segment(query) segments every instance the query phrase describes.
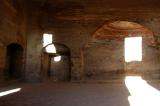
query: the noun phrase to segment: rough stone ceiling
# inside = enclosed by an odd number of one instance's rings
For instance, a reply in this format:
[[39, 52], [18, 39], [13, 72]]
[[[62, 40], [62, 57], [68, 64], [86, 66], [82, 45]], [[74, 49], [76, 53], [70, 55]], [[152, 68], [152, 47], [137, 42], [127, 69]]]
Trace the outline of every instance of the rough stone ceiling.
[[[141, 14], [145, 13], [152, 14], [153, 12], [156, 14], [160, 12], [160, 0], [28, 0], [28, 6], [31, 7], [38, 7], [41, 9], [37, 9], [43, 11], [44, 15], [48, 14], [47, 18], [48, 17], [51, 17], [63, 20], [94, 20], [99, 19], [106, 20], [106, 19], [108, 16], [105, 15], [111, 15], [116, 12], [119, 17], [119, 13], [123, 12], [125, 15], [125, 12], [136, 13], [141, 13]], [[32, 8], [31, 11], [33, 10]], [[147, 16], [149, 16], [148, 14]]]
[[94, 7], [98, 9], [99, 8], [124, 8], [122, 9], [131, 8], [136, 8], [134, 9], [139, 8], [160, 8], [160, 1], [158, 0], [27, 0], [31, 3], [38, 3], [42, 5], [48, 6], [48, 8], [53, 9], [61, 7], [74, 6], [76, 7], [77, 5], [77, 9], [79, 7], [91, 8], [95, 8]]

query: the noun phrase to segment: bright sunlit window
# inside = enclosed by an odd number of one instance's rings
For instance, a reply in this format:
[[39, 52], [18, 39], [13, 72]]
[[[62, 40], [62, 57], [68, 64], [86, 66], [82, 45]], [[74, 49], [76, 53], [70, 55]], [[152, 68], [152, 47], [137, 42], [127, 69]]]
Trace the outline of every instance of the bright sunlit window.
[[56, 56], [55, 58], [54, 56], [54, 61], [57, 62], [59, 62], [61, 60], [61, 56]]
[[7, 90], [9, 91], [0, 92], [0, 97], [11, 94], [17, 92], [21, 90], [21, 88], [15, 88], [17, 89]]
[[129, 37], [125, 38], [125, 62], [138, 61], [142, 61], [142, 37]]
[[43, 34], [43, 47], [45, 47], [47, 45], [52, 43], [52, 38], [53, 40], [52, 35], [53, 34], [45, 34], [47, 33]]
[[[51, 44], [53, 42], [53, 37], [52, 34], [46, 34], [47, 33], [43, 34], [43, 47], [45, 47], [46, 45], [47, 47], [45, 49], [47, 53], [56, 53], [56, 49], [54, 44]], [[48, 44], [51, 44], [51, 45], [48, 45]], [[48, 46], [47, 46], [48, 45]]]

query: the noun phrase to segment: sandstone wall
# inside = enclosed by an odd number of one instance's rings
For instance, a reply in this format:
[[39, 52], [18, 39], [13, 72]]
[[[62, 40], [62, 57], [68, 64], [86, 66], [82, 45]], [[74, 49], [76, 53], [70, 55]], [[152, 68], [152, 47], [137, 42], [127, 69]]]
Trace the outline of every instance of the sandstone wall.
[[[150, 50], [146, 51], [149, 52], [153, 50], [151, 49], [156, 49], [156, 55], [157, 60], [154, 60], [154, 58], [149, 59], [153, 65], [148, 70], [156, 70], [157, 76], [153, 76], [153, 78], [159, 78], [159, 70], [160, 72], [159, 63], [159, 48], [158, 42], [160, 42], [160, 21], [159, 14], [160, 10], [151, 8], [124, 8], [119, 7], [115, 8], [106, 7], [103, 3], [102, 5], [94, 3], [83, 4], [82, 2], [74, 3], [65, 3], [67, 2], [61, 3], [57, 3], [57, 5], [55, 1], [55, 5], [52, 7], [51, 5], [47, 4], [38, 7], [36, 3], [32, 6], [28, 7], [35, 7], [29, 10], [30, 15], [27, 17], [31, 20], [28, 25], [28, 38], [27, 65], [26, 76], [32, 77], [32, 79], [41, 77], [40, 73], [41, 71], [41, 57], [42, 41], [42, 37], [43, 33], [52, 33], [53, 35], [54, 41], [64, 44], [70, 48], [71, 52], [71, 60], [73, 64], [72, 67], [71, 74], [72, 80], [82, 80], [85, 76], [85, 72], [84, 68], [92, 67], [92, 69], [99, 71], [97, 67], [102, 66], [102, 71], [105, 64], [105, 68], [110, 70], [122, 70], [121, 66], [122, 62], [118, 60], [114, 61], [114, 57], [115, 58], [119, 57], [119, 53], [114, 54], [110, 51], [106, 50], [100, 53], [98, 52], [104, 50], [103, 46], [102, 48], [93, 49], [94, 53], [89, 52], [85, 51], [92, 57], [87, 57], [83, 56], [83, 50], [85, 46], [89, 41], [96, 30], [105, 24], [110, 22], [117, 21], [126, 21], [135, 22], [147, 27], [152, 30], [157, 43], [154, 47], [150, 47]], [[103, 57], [107, 61], [113, 61], [113, 67], [106, 63], [103, 63]], [[88, 59], [96, 62], [94, 64], [83, 62]], [[116, 43], [109, 49], [114, 49], [113, 52], [117, 46], [113, 46], [117, 44]], [[118, 68], [119, 69], [115, 69], [115, 67]], [[93, 71], [89, 69], [88, 71]], [[88, 48], [91, 49], [93, 48]]]
[[22, 60], [25, 65], [25, 57], [26, 39], [26, 26], [25, 11], [24, 7], [25, 3], [21, 1], [17, 2], [19, 1], [16, 2], [12, 0], [1, 0], [0, 3], [0, 59], [0, 82], [1, 80], [3, 84], [4, 78], [5, 80], [4, 72], [6, 68], [6, 57], [7, 47], [8, 45], [13, 43], [17, 43], [23, 47], [24, 51], [24, 60]]

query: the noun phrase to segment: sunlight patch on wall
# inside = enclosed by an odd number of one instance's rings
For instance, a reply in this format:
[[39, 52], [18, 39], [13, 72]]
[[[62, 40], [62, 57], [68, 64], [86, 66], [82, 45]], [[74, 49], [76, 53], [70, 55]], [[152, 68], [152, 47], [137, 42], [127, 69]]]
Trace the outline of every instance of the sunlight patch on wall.
[[160, 100], [159, 102], [160, 95], [160, 91], [159, 91], [150, 85], [144, 80], [140, 77], [142, 76], [127, 76], [125, 79], [125, 84], [127, 88], [130, 93], [130, 96], [128, 98], [130, 105], [131, 106], [160, 106]]
[[49, 45], [45, 48], [47, 53], [56, 53], [56, 49], [54, 45], [55, 44], [50, 44], [52, 45]]
[[55, 58], [54, 56], [54, 61], [57, 62], [59, 62], [61, 60], [61, 56], [56, 56]]
[[125, 62], [138, 61], [142, 61], [142, 37], [129, 37], [125, 38]]
[[11, 94], [17, 92], [21, 90], [21, 88], [15, 88], [17, 89], [7, 90], [9, 91], [0, 92], [0, 97]]

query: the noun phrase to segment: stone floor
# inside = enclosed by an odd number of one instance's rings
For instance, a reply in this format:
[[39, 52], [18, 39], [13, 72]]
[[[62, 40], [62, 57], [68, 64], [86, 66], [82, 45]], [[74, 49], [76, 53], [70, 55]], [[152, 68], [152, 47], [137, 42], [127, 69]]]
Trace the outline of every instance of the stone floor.
[[29, 84], [20, 84], [13, 86], [7, 87], [2, 89], [1, 87], [0, 92], [20, 87], [21, 91], [8, 95], [1, 97], [0, 98], [0, 106], [131, 106], [129, 105], [128, 96], [130, 95], [125, 84], [126, 83], [72, 83], [61, 83], [47, 82], [43, 82], [45, 83]]

